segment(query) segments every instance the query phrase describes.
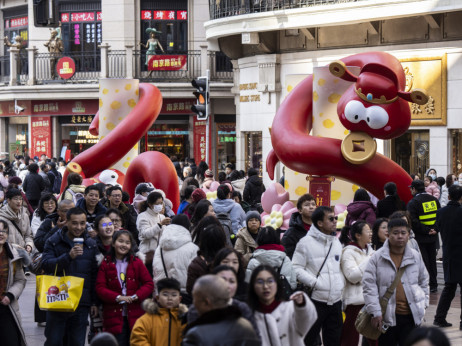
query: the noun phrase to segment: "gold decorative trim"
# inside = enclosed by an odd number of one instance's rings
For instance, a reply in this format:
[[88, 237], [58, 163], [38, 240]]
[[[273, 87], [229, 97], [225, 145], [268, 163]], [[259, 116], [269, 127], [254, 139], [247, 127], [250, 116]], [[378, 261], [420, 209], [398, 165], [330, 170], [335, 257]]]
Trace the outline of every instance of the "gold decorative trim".
[[[357, 89], [355, 87], [355, 91], [360, 98], [366, 102], [374, 104], [389, 104], [394, 102], [398, 99], [398, 95], [393, 98], [394, 99], [387, 100], [385, 96], [383, 95], [380, 96], [380, 98], [374, 98], [368, 99], [367, 96], [362, 93], [362, 89], [361, 88]], [[373, 94], [369, 94], [367, 95], [371, 95]]]

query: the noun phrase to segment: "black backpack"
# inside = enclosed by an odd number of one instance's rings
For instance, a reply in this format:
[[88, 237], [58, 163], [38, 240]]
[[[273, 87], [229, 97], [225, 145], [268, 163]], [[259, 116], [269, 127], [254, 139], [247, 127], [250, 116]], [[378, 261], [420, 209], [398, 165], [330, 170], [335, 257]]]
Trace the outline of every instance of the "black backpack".
[[290, 296], [292, 295], [293, 291], [288, 280], [285, 276], [281, 274], [281, 270], [285, 260], [285, 256], [279, 268], [277, 269], [278, 281], [281, 282], [282, 290], [282, 296], [283, 300], [289, 300]]
[[227, 239], [227, 243], [232, 245], [234, 248], [234, 244], [236, 240], [236, 236], [234, 234], [232, 230], [232, 224], [229, 213], [217, 213], [216, 216], [223, 228]]
[[60, 173], [58, 171], [56, 175], [53, 171], [51, 171], [55, 178], [53, 183], [52, 192], [56, 194], [59, 194], [60, 192], [62, 181], [62, 177]]

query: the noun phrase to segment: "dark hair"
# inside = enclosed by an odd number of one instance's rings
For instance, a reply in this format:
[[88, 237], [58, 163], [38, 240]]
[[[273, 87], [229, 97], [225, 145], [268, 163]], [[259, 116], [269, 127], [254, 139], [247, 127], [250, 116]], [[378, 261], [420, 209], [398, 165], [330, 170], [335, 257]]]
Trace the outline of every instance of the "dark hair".
[[458, 185], [451, 185], [448, 189], [448, 194], [451, 201], [453, 201], [457, 202], [461, 199], [462, 195], [462, 187]]
[[192, 238], [195, 244], [199, 245], [202, 232], [206, 227], [213, 224], [217, 226], [222, 228], [222, 229], [224, 233], [224, 230], [220, 222], [216, 217], [211, 215], [212, 216], [209, 216], [203, 217], [195, 227], [193, 232], [192, 233]]
[[116, 241], [121, 235], [126, 235], [130, 238], [131, 246], [128, 252], [125, 257], [125, 258], [130, 257], [135, 255], [135, 250], [137, 247], [135, 240], [130, 232], [126, 230], [120, 230], [115, 232], [113, 235], [112, 241], [112, 245], [109, 253], [113, 261], [116, 262], [116, 257], [115, 250], [113, 245]]
[[19, 189], [15, 188], [10, 188], [6, 191], [5, 195], [5, 199], [11, 199], [17, 196], [21, 196], [22, 197], [21, 191]]
[[94, 223], [94, 227], [97, 233], [98, 233], [99, 229], [99, 224], [103, 218], [109, 218], [109, 216], [105, 214], [100, 214], [102, 215], [98, 215], [95, 219], [93, 225]]
[[433, 180], [431, 176], [426, 175], [424, 178], [424, 181], [426, 177], [427, 178], [431, 184], [433, 181]]
[[372, 244], [374, 249], [378, 249], [381, 247], [380, 240], [378, 236], [378, 232], [380, 227], [383, 222], [387, 222], [388, 224], [388, 219], [386, 218], [377, 218], [373, 225], [372, 230]]
[[69, 209], [67, 213], [66, 214], [66, 219], [69, 220], [70, 220], [72, 215], [80, 215], [84, 214], [86, 217], [86, 214], [84, 210], [78, 207], [74, 207], [74, 208]]
[[198, 202], [195, 207], [194, 212], [191, 218], [191, 223], [195, 226], [199, 223], [202, 218], [206, 215], [208, 211], [210, 206], [212, 205], [210, 201], [206, 199], [203, 199]]
[[281, 244], [280, 237], [280, 230], [278, 231], [271, 227], [262, 227], [258, 233], [257, 237], [256, 242], [259, 246], [263, 245], [274, 244]]
[[90, 185], [85, 188], [84, 195], [86, 195], [90, 193], [90, 191], [95, 190], [93, 191], [98, 191], [99, 197], [101, 197], [102, 193], [100, 189], [97, 185]]
[[227, 247], [225, 247], [220, 250], [217, 253], [214, 259], [212, 266], [214, 268], [220, 267], [224, 266], [220, 264], [222, 260], [232, 253], [236, 254], [239, 263], [239, 267], [238, 271], [236, 275], [239, 283], [244, 282], [246, 269], [244, 265], [243, 257], [241, 253], [237, 251], [233, 248]]
[[200, 178], [199, 179], [203, 181], [205, 178], [205, 173], [209, 168], [208, 164], [204, 161], [201, 161], [198, 166], [196, 171], [196, 175]]
[[171, 224], [173, 224], [181, 226], [185, 228], [189, 231], [189, 230], [191, 226], [189, 219], [185, 214], [178, 214], [173, 217], [171, 221]]
[[101, 198], [105, 196], [106, 184], [105, 184], [101, 182], [93, 185], [95, 186], [99, 189], [100, 193], [100, 198]]
[[173, 278], [165, 278], [156, 282], [156, 288], [159, 295], [161, 291], [165, 289], [170, 289], [175, 290], [179, 292], [181, 291], [181, 285], [179, 281]]
[[220, 200], [224, 200], [228, 198], [230, 192], [230, 188], [225, 184], [221, 184], [217, 189], [217, 198]]
[[258, 173], [257, 169], [256, 169], [252, 167], [250, 168], [249, 168], [247, 173], [248, 177], [250, 177], [254, 175], [258, 175]]
[[181, 199], [185, 199], [185, 192], [187, 187], [191, 185], [197, 187], [195, 188], [199, 188], [199, 183], [196, 179], [192, 177], [187, 177], [189, 178], [184, 179], [180, 192], [180, 197]]
[[363, 230], [364, 226], [369, 224], [366, 221], [362, 220], [358, 220], [350, 226], [346, 226], [342, 229], [341, 234], [339, 239], [340, 241], [343, 245], [347, 245], [351, 242], [356, 242], [356, 235], [361, 235]]
[[233, 197], [238, 197], [239, 201], [240, 204], [242, 201], [242, 196], [240, 192], [236, 190], [234, 190], [233, 192], [232, 190], [231, 196], [233, 200], [235, 198]]
[[67, 181], [68, 185], [81, 185], [83, 180], [82, 176], [76, 173], [70, 173], [67, 178]]
[[126, 191], [122, 191], [122, 202], [124, 202], [124, 203], [129, 201], [130, 199], [130, 194]]
[[45, 170], [47, 165], [44, 163], [43, 162], [40, 166], [40, 168], [43, 172]]
[[275, 300], [280, 301], [282, 300], [282, 292], [283, 292], [281, 280], [278, 280], [278, 276], [274, 268], [268, 265], [260, 265], [254, 269], [251, 275], [248, 292], [248, 304], [250, 308], [254, 311], [259, 307], [260, 303], [258, 295], [256, 293], [254, 288], [257, 277], [260, 272], [265, 271], [269, 272], [273, 277], [277, 284], [277, 289], [276, 293]]
[[448, 188], [454, 184], [453, 177], [453, 175], [452, 174], [448, 174], [446, 178], [446, 187]]
[[308, 193], [303, 195], [298, 199], [296, 207], [300, 211], [304, 202], [309, 201], [315, 201], [315, 197]]
[[123, 195], [122, 190], [122, 188], [120, 186], [117, 185], [109, 187], [106, 191], [106, 196], [111, 196], [112, 192], [117, 190], [121, 192]]
[[226, 173], [224, 172], [219, 172], [218, 175], [218, 182], [221, 183], [226, 180]]
[[384, 185], [384, 189], [387, 195], [392, 196], [395, 201], [395, 208], [398, 209], [400, 208], [401, 202], [400, 198], [397, 192], [397, 187], [395, 183], [393, 182], [389, 182]]
[[56, 212], [58, 205], [57, 199], [56, 198], [53, 194], [49, 193], [50, 194], [43, 195], [40, 200], [39, 203], [39, 205], [36, 211], [42, 222], [48, 214], [45, 211], [43, 207], [44, 202], [50, 201], [51, 200], [55, 202], [55, 210], [52, 212]]
[[193, 185], [190, 185], [186, 187], [184, 191], [184, 199], [187, 200], [185, 199], [190, 199], [192, 194], [197, 187]]
[[200, 237], [199, 244], [199, 253], [205, 258], [206, 262], [211, 263], [215, 257], [219, 250], [226, 246], [226, 237], [223, 228], [215, 224], [210, 224], [202, 230]]
[[401, 219], [404, 217], [405, 217], [410, 228], [412, 224], [411, 222], [411, 218], [409, 212], [405, 211], [403, 211], [399, 210], [394, 212], [390, 215], [389, 220], [396, 219]]
[[146, 201], [142, 202], [140, 206], [140, 212], [143, 212], [147, 210], [149, 205], [150, 204], [154, 204], [159, 198], [163, 200], [165, 200], [164, 199], [161, 193], [156, 191], [153, 191], [152, 193], [151, 191], [147, 197]]
[[312, 217], [311, 215], [312, 224], [315, 225], [316, 228], [318, 228], [318, 221], [323, 221], [325, 214], [330, 213], [332, 213], [332, 209], [330, 207], [324, 206], [318, 206], [313, 212]]
[[5, 230], [9, 231], [8, 223], [4, 220], [2, 219], [0, 219], [0, 224], [4, 225], [3, 226], [3, 230]]
[[227, 265], [218, 265], [212, 269], [211, 274], [217, 275], [216, 274], [220, 273], [218, 272], [227, 271], [231, 271], [235, 276], [236, 280], [238, 280], [237, 274], [234, 268], [231, 267]]
[[432, 346], [450, 346], [451, 344], [448, 338], [444, 332], [438, 328], [434, 327], [428, 327], [422, 326], [424, 327], [418, 327], [412, 330], [409, 334], [405, 341], [404, 346], [412, 346], [419, 342], [419, 341], [426, 340], [430, 342]]
[[355, 192], [353, 201], [355, 202], [360, 201], [369, 201], [371, 200], [369, 195], [365, 189], [360, 188]]
[[388, 231], [390, 232], [393, 228], [398, 227], [406, 227], [407, 230], [410, 231], [410, 226], [407, 221], [405, 221], [401, 218], [393, 218], [395, 219], [390, 219], [388, 223]]
[[28, 167], [29, 172], [32, 173], [37, 173], [39, 168], [37, 164], [35, 163], [30, 163]]
[[[110, 214], [115, 213], [122, 221], [122, 227], [125, 227], [124, 223], [125, 223], [122, 213], [117, 209], [113, 208], [109, 208], [111, 209], [107, 209], [104, 215], [107, 217], [109, 217]], [[97, 225], [96, 223], [94, 224]], [[96, 220], [94, 221], [96, 222]]]

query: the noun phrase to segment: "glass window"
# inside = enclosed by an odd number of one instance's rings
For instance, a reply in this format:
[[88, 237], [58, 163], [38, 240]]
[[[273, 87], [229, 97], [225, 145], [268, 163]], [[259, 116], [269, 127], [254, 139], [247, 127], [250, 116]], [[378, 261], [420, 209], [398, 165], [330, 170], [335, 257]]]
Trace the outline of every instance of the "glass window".
[[[180, 158], [188, 157], [189, 149], [189, 124], [154, 124], [147, 134], [147, 150], [151, 151], [155, 150], [161, 152], [170, 156], [174, 155]], [[143, 137], [140, 143], [142, 152], [146, 151], [146, 142], [145, 144], [146, 137]]]
[[262, 161], [262, 132], [244, 132], [245, 152], [245, 171], [247, 172], [249, 168], [254, 168], [259, 170], [259, 175], [261, 176], [263, 172]]
[[425, 172], [429, 167], [429, 131], [409, 131], [401, 136], [392, 140], [392, 159], [402, 167], [406, 171], [411, 174], [417, 174], [423, 179]]
[[227, 163], [236, 163], [236, 123], [216, 123], [216, 132], [217, 144], [216, 148], [217, 162], [217, 171], [224, 171], [225, 167]]

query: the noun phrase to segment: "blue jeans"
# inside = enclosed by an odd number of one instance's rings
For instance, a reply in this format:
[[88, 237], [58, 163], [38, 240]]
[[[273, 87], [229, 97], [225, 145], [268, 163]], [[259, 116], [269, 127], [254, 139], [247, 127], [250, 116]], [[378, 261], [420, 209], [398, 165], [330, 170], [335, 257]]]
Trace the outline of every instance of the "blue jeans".
[[59, 346], [63, 345], [72, 346], [84, 346], [85, 343], [87, 324], [90, 308], [88, 307], [78, 307], [75, 312], [57, 312], [47, 311], [47, 317], [45, 331], [45, 335], [46, 339], [45, 346]]

